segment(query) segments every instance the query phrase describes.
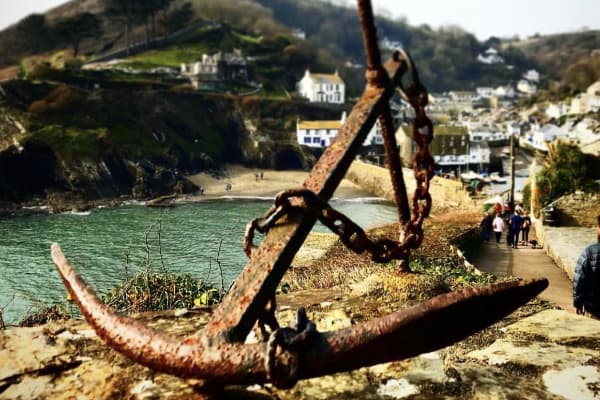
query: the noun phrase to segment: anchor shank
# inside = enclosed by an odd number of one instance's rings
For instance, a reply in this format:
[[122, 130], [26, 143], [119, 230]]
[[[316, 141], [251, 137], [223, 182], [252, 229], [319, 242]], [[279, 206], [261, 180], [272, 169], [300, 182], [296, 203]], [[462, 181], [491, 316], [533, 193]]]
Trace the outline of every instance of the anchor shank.
[[[315, 222], [317, 218], [307, 215], [289, 215], [285, 223], [276, 224], [268, 233], [259, 248], [253, 252], [252, 257], [229, 293], [215, 312], [215, 316], [199, 335], [208, 334], [212, 336], [224, 334], [226, 330], [227, 341], [243, 341], [262, 312]], [[322, 200], [329, 200], [354, 159], [366, 137], [392, 95], [396, 84], [407, 69], [404, 61], [393, 59], [386, 63], [389, 84], [381, 87], [369, 85], [335, 138], [314, 167], [303, 184], [304, 187], [317, 193]]]

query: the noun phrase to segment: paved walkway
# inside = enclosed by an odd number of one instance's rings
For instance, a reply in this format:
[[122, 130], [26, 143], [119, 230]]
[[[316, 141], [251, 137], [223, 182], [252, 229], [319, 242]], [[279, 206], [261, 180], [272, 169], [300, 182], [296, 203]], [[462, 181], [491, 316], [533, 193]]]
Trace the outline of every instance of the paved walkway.
[[555, 304], [567, 311], [574, 312], [572, 305], [572, 283], [565, 272], [556, 265], [543, 249], [520, 246], [516, 250], [507, 245], [504, 236], [501, 243], [497, 244], [492, 236], [489, 243], [484, 242], [478, 253], [473, 256], [472, 264], [481, 270], [500, 277], [513, 276], [528, 279], [543, 277], [549, 279], [549, 286], [539, 297]]

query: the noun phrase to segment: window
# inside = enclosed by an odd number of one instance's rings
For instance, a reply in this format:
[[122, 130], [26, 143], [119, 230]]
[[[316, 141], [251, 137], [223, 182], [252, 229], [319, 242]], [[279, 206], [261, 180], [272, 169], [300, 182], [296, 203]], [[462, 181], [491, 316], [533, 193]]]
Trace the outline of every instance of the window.
[[303, 140], [304, 143], [307, 144], [311, 143], [311, 138], [309, 137], [304, 137]]
[[314, 137], [313, 139], [312, 137], [313, 143], [320, 143], [321, 141], [319, 137]]

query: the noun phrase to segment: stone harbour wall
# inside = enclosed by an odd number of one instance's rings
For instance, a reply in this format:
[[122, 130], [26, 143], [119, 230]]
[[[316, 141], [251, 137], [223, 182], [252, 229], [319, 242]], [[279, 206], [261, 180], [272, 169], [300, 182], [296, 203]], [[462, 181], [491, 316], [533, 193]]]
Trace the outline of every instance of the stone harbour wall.
[[[390, 174], [387, 169], [377, 166], [359, 161], [354, 161], [351, 165], [345, 177], [347, 179], [361, 187], [365, 190], [375, 195], [390, 201], [394, 202], [394, 193], [390, 178]], [[478, 203], [470, 197], [463, 187], [460, 181], [451, 180], [439, 177], [434, 177], [430, 184], [430, 192], [433, 199], [433, 210], [437, 211], [450, 209], [457, 210], [475, 210], [479, 209]], [[403, 176], [409, 197], [412, 198], [416, 185], [412, 169], [403, 168]]]
[[571, 226], [592, 227], [596, 225], [597, 221], [597, 217], [600, 213], [600, 193], [594, 193], [574, 192], [575, 193], [564, 196], [554, 202], [557, 209], [557, 215], [558, 221], [561, 226]]

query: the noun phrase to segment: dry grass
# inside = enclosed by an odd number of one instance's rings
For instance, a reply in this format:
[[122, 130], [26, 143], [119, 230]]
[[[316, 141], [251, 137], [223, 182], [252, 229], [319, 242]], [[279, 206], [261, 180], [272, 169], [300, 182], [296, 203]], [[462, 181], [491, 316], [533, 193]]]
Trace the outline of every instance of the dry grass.
[[[312, 260], [302, 258], [302, 263], [296, 262], [286, 275], [283, 281], [288, 284], [292, 290], [319, 289], [342, 287], [347, 288], [354, 283], [362, 281], [368, 277], [377, 274], [388, 274], [386, 281], [391, 276], [397, 276], [395, 268], [395, 262], [384, 264], [375, 263], [367, 253], [357, 254], [348, 249], [332, 234], [319, 234], [307, 242], [310, 250], [316, 245], [321, 251], [312, 253], [322, 256]], [[435, 264], [447, 268], [462, 265], [460, 260], [451, 251], [450, 247], [452, 239], [473, 228], [475, 219], [475, 213], [461, 213], [456, 212], [444, 214], [438, 218], [426, 220], [424, 227], [425, 234], [424, 239], [420, 247], [411, 253], [411, 264], [428, 267]], [[371, 229], [367, 233], [372, 240], [379, 238], [387, 238], [396, 239], [398, 235], [398, 224], [390, 224]]]

